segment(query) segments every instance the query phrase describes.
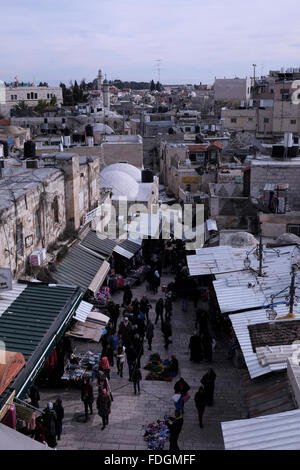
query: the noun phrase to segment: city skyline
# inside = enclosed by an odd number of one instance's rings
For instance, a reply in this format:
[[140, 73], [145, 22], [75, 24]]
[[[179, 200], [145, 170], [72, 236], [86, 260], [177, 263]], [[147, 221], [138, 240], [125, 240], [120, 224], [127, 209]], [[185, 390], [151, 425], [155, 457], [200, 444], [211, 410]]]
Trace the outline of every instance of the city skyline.
[[296, 14], [296, 0], [286, 0], [284, 9], [277, 3], [267, 0], [262, 4], [257, 0], [250, 2], [231, 0], [225, 4], [220, 0], [208, 2], [192, 0], [184, 2], [177, 0], [153, 0], [151, 4], [130, 0], [125, 4], [119, 0], [112, 3], [107, 0], [95, 1], [83, 4], [77, 0], [54, 0], [50, 3], [29, 0], [25, 3], [20, 0], [13, 0], [8, 3], [0, 2], [3, 19], [2, 28], [5, 45], [0, 54], [2, 67], [0, 79], [10, 82], [17, 76], [20, 81], [47, 82], [55, 86], [61, 81], [68, 83], [71, 79], [93, 81], [100, 67], [109, 80], [158, 81], [157, 59], [160, 59], [160, 75], [162, 83], [213, 83], [214, 78], [251, 76], [253, 72], [252, 64], [257, 63], [257, 75], [267, 74], [269, 70], [284, 67], [297, 67], [300, 44], [296, 34], [300, 27], [300, 20]]

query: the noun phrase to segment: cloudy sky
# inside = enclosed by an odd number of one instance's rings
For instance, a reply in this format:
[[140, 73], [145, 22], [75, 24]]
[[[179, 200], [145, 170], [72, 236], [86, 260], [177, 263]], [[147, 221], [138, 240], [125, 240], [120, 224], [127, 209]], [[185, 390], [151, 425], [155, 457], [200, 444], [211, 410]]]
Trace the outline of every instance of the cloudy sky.
[[161, 83], [212, 83], [215, 77], [248, 76], [252, 74], [252, 64], [256, 62], [258, 75], [282, 67], [300, 67], [300, 20], [298, 0], [102, 0], [0, 0], [1, 34], [0, 63], [0, 80], [11, 81], [15, 76], [24, 81], [47, 81], [51, 84], [57, 84], [60, 80], [67, 83], [72, 79], [94, 79], [100, 67], [106, 74], [108, 79], [147, 81], [158, 79], [157, 59], [161, 59]]

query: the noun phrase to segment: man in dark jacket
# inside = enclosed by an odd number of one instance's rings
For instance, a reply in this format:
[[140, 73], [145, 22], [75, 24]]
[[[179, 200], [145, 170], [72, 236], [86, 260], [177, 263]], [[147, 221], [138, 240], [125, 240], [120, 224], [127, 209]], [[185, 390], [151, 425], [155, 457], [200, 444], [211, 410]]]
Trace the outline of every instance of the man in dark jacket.
[[178, 446], [178, 438], [180, 434], [183, 424], [183, 418], [181, 414], [178, 410], [175, 410], [175, 418], [170, 417], [168, 421], [166, 421], [166, 423], [169, 429], [170, 435], [169, 439], [170, 441], [170, 445], [169, 450], [180, 450]]
[[44, 411], [43, 420], [45, 426], [46, 434], [45, 436], [48, 446], [52, 448], [55, 448], [57, 444], [56, 439], [56, 428], [57, 418], [56, 413], [53, 408], [53, 403], [49, 402], [46, 409], [42, 410]]
[[132, 380], [134, 387], [134, 392], [135, 396], [138, 390], [138, 394], [140, 394], [140, 382], [142, 379], [142, 375], [140, 369], [137, 367], [136, 367], [133, 372], [132, 375]]
[[148, 350], [151, 350], [153, 337], [154, 335], [154, 326], [150, 319], [149, 321], [148, 319], [146, 330], [146, 336], [148, 343]]
[[200, 386], [198, 391], [195, 395], [194, 399], [196, 407], [198, 412], [199, 422], [200, 428], [203, 428], [203, 424], [202, 419], [206, 404], [206, 398], [204, 388], [203, 386]]
[[148, 322], [149, 316], [149, 310], [151, 307], [150, 303], [149, 302], [147, 297], [145, 296], [143, 296], [140, 302], [140, 309], [141, 311], [144, 315]]
[[60, 438], [62, 431], [62, 423], [64, 416], [64, 409], [62, 405], [62, 401], [59, 397], [55, 402], [53, 407], [56, 413], [57, 417], [56, 428], [56, 432], [57, 440], [60, 440]]
[[83, 401], [85, 410], [85, 422], [87, 422], [88, 418], [88, 409], [90, 409], [90, 414], [94, 413], [93, 412], [93, 400], [94, 402], [93, 388], [88, 377], [84, 377], [82, 386], [81, 391], [81, 400]]
[[216, 375], [213, 369], [211, 367], [206, 374], [202, 377], [201, 381], [202, 385], [203, 383], [206, 400], [206, 404], [210, 406], [213, 405], [213, 401], [215, 384]]
[[155, 325], [157, 324], [159, 318], [160, 316], [161, 324], [162, 327], [163, 323], [163, 315], [164, 305], [163, 298], [161, 298], [157, 301], [156, 305], [156, 309], [155, 307], [156, 312]]
[[172, 328], [170, 320], [168, 320], [164, 322], [162, 329], [164, 337], [165, 345], [164, 343], [164, 348], [167, 349], [168, 349], [168, 345], [172, 342], [168, 339], [172, 336]]

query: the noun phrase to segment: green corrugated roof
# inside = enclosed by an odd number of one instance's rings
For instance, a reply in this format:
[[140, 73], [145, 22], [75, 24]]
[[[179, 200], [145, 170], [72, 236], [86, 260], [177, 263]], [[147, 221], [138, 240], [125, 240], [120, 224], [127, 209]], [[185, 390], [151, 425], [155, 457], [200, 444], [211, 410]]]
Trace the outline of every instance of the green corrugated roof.
[[[0, 317], [0, 340], [4, 341], [6, 350], [20, 352], [24, 355], [26, 362], [26, 366], [17, 376], [15, 385], [16, 391], [21, 388], [32, 371], [43, 356], [47, 357], [53, 348], [49, 347], [60, 327], [72, 317], [71, 310], [75, 310], [82, 296], [79, 289], [74, 287], [58, 286], [50, 286], [37, 283], [29, 284], [26, 288], [11, 304]], [[64, 331], [64, 327], [57, 338], [59, 340]]]
[[41, 344], [50, 327], [58, 318], [63, 321], [68, 312], [63, 315], [62, 311], [67, 305], [76, 292], [76, 288], [72, 287], [50, 287], [46, 285], [35, 284], [37, 285], [29, 285], [0, 317], [0, 337], [5, 343], [7, 350], [21, 352], [27, 361], [35, 350], [38, 345]]

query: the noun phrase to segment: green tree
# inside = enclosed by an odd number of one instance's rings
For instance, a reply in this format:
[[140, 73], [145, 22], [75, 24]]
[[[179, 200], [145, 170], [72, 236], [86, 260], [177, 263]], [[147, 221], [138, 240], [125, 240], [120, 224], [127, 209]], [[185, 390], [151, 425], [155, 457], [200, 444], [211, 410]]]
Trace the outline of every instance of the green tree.
[[72, 90], [73, 96], [73, 100], [74, 104], [76, 104], [80, 102], [82, 95], [81, 97], [81, 92], [79, 87], [77, 81], [75, 80]]
[[38, 86], [41, 87], [48, 87], [48, 83], [46, 82], [40, 82]]
[[49, 102], [48, 104], [47, 100], [38, 100], [38, 102], [37, 106], [33, 109], [38, 112], [42, 111], [49, 106]]
[[162, 87], [159, 81], [158, 81], [155, 86], [155, 89], [159, 92], [163, 91], [162, 90]]
[[155, 85], [154, 80], [151, 80], [150, 87], [150, 91], [155, 91], [156, 90], [156, 86]]
[[55, 95], [51, 97], [50, 104], [52, 106], [56, 106], [57, 104], [57, 99]]
[[24, 117], [32, 115], [32, 109], [24, 102], [26, 101], [21, 101], [13, 107], [11, 111], [11, 115], [17, 117]]

